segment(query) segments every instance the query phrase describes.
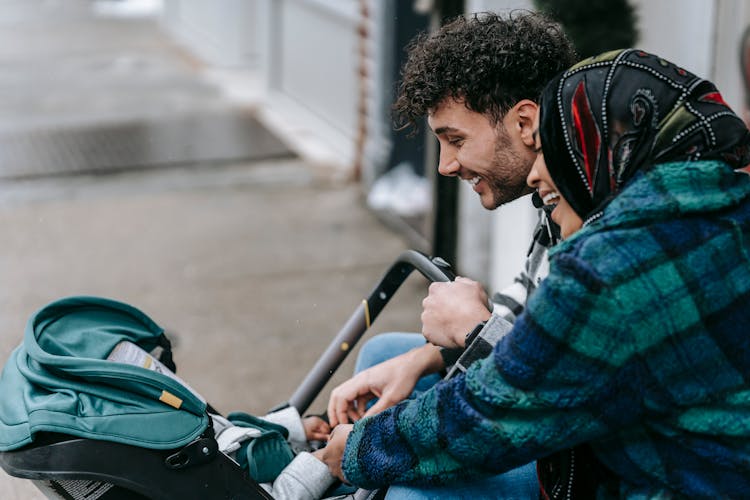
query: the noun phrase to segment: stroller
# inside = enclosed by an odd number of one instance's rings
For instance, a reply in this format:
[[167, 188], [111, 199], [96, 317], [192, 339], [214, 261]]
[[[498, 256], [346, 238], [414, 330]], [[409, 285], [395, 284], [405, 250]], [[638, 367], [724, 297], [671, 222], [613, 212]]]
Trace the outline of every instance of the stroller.
[[[0, 465], [9, 475], [30, 480], [49, 498], [80, 500], [160, 499], [267, 499], [272, 498], [251, 475], [232, 458], [219, 449], [211, 419], [217, 412], [183, 383], [159, 373], [105, 360], [106, 353], [112, 351], [122, 331], [151, 352], [171, 371], [175, 370], [169, 342], [160, 328], [141, 312], [129, 306], [104, 299], [79, 297], [58, 301], [40, 310], [29, 323], [23, 344], [15, 351], [9, 363], [15, 362], [15, 368], [4, 374], [38, 380], [45, 383], [44, 404], [51, 407], [34, 408], [35, 417], [11, 429], [11, 439], [0, 443]], [[348, 354], [413, 270], [417, 270], [430, 281], [451, 281], [454, 275], [446, 261], [411, 250], [401, 254], [387, 271], [368, 297], [355, 310], [287, 402], [272, 408], [272, 412], [291, 406], [303, 414]], [[63, 356], [72, 346], [93, 345], [102, 352], [83, 360]], [[77, 408], [65, 407], [65, 396], [77, 388], [95, 396], [92, 400], [74, 398]], [[129, 409], [122, 414], [116, 408], [103, 408], [97, 393], [104, 395], [107, 401], [120, 401]], [[68, 344], [55, 340], [55, 333], [72, 329], [85, 335], [73, 335]], [[60, 398], [50, 397], [49, 386], [57, 387], [58, 379]], [[39, 348], [38, 341], [45, 334], [46, 349]]]

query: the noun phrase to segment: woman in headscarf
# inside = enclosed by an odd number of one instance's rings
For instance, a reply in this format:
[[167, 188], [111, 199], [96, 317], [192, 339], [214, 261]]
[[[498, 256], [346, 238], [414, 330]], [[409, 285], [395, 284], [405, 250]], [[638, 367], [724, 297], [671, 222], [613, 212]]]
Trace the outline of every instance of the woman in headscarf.
[[[607, 387], [624, 392], [621, 403], [605, 410], [622, 412], [610, 427], [636, 426], [607, 437], [610, 450], [595, 441], [593, 448], [614, 472], [632, 478], [629, 487], [653, 493], [661, 488], [690, 496], [746, 495], [748, 470], [740, 466], [750, 453], [750, 422], [743, 417], [748, 407], [733, 398], [749, 389], [750, 351], [747, 341], [750, 279], [748, 271], [748, 176], [735, 170], [750, 163], [747, 126], [727, 107], [714, 85], [658, 57], [636, 50], [611, 52], [579, 63], [546, 87], [541, 102], [537, 139], [542, 148], [528, 181], [547, 203], [558, 203], [551, 217], [561, 225], [563, 237], [575, 235], [555, 250], [557, 265], [568, 265], [571, 272], [592, 278], [584, 295], [593, 314], [610, 316], [601, 327], [580, 329], [578, 343], [587, 349], [615, 342], [623, 344], [608, 352], [621, 358], [599, 374]], [[565, 453], [547, 464], [568, 470]], [[549, 473], [542, 462], [540, 473]]]
[[[542, 96], [537, 139], [541, 154], [528, 178], [546, 203], [558, 203], [552, 215], [567, 239], [550, 253], [550, 273], [511, 330], [488, 359], [480, 361], [462, 377], [441, 384], [419, 397], [341, 430], [348, 437], [342, 463], [343, 476], [349, 482], [369, 488], [403, 482], [432, 484], [501, 471], [572, 448], [583, 453], [571, 455], [558, 479], [574, 480], [581, 469], [599, 497], [745, 497], [750, 491], [750, 197], [750, 176], [737, 169], [750, 163], [750, 136], [743, 122], [727, 106], [714, 86], [681, 68], [640, 50], [610, 52], [578, 64], [551, 82]], [[582, 493], [564, 483], [545, 484], [544, 495], [555, 498]], [[341, 446], [336, 430], [329, 446]], [[542, 459], [540, 477], [550, 476]]]

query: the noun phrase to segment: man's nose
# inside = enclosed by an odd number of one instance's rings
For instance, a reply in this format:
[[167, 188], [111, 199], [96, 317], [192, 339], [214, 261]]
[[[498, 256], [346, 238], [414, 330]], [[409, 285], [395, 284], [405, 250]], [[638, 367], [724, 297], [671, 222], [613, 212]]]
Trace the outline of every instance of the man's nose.
[[460, 164], [457, 160], [454, 155], [449, 155], [441, 151], [439, 160], [438, 171], [441, 175], [453, 177], [458, 175], [460, 171]]

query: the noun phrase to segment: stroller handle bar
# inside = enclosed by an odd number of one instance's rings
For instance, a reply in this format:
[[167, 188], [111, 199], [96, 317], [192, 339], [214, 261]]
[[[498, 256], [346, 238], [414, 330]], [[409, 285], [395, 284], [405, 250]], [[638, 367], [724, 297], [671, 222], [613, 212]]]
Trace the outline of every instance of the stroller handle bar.
[[274, 410], [290, 406], [295, 407], [301, 415], [306, 411], [316, 396], [321, 391], [359, 339], [361, 338], [397, 290], [411, 273], [415, 269], [431, 282], [443, 282], [452, 281], [455, 277], [450, 265], [440, 257], [429, 257], [415, 250], [407, 250], [399, 256], [371, 293], [368, 298], [363, 300], [344, 325], [286, 404], [278, 405]]

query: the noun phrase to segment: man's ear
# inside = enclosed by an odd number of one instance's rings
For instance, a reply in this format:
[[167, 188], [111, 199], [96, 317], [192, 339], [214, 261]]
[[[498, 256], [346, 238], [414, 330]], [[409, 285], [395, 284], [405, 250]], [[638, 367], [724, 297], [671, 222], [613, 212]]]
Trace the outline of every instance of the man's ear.
[[524, 99], [516, 103], [512, 108], [516, 117], [516, 127], [517, 125], [522, 140], [525, 145], [532, 148], [535, 146], [534, 131], [534, 121], [538, 108], [538, 104], [528, 99]]

